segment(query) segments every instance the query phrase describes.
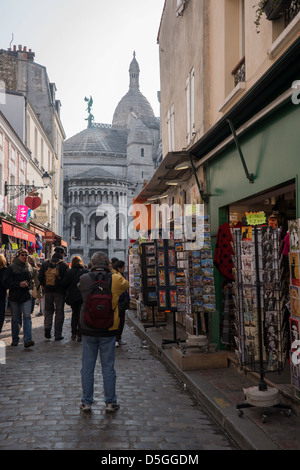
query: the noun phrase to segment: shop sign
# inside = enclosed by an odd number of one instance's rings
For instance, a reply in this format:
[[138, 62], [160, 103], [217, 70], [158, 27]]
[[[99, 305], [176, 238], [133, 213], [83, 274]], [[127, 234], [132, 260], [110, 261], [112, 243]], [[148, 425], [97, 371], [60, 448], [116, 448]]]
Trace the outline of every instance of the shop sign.
[[54, 238], [55, 236], [54, 232], [50, 231], [45, 231], [44, 241], [47, 242], [53, 243], [54, 242]]
[[43, 203], [35, 210], [35, 214], [38, 222], [42, 224], [44, 224], [48, 222], [49, 218], [47, 211], [47, 204]]
[[257, 225], [261, 225], [266, 223], [266, 216], [264, 212], [262, 211], [258, 211], [260, 212], [246, 212], [246, 218], [248, 225], [254, 226]]
[[34, 210], [40, 206], [42, 202], [41, 198], [37, 196], [27, 196], [25, 199], [25, 203], [30, 209]]
[[2, 221], [2, 233], [13, 237], [16, 238], [28, 241], [28, 242], [35, 243], [35, 236], [36, 235], [31, 232], [22, 229], [14, 225], [6, 223], [7, 222]]
[[26, 223], [27, 221], [29, 208], [26, 206], [22, 205], [18, 205], [17, 210], [16, 221], [19, 223]]

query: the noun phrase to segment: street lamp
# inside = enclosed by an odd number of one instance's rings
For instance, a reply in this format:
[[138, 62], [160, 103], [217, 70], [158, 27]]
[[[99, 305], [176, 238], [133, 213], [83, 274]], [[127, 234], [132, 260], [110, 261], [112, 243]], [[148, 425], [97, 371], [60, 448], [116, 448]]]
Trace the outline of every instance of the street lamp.
[[9, 185], [5, 180], [5, 196], [7, 196], [9, 192], [15, 193], [11, 196], [11, 200], [12, 199], [16, 198], [25, 193], [25, 194], [29, 192], [29, 191], [33, 191], [33, 192], [38, 189], [44, 189], [49, 185], [51, 181], [51, 177], [47, 171], [42, 175], [42, 179], [44, 186], [35, 186], [33, 181], [31, 185]]

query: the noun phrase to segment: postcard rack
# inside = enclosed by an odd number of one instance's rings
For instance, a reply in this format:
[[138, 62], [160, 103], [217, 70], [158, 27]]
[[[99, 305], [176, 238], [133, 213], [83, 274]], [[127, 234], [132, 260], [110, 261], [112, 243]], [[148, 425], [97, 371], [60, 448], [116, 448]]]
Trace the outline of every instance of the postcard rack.
[[[271, 371], [280, 372], [283, 368], [286, 355], [285, 344], [281, 328], [282, 324], [280, 294], [281, 288], [280, 277], [279, 246], [280, 230], [276, 228], [255, 226], [238, 229], [234, 229], [235, 253], [234, 259], [235, 289], [237, 319], [236, 352], [240, 365], [251, 370], [259, 370], [259, 385], [245, 391], [246, 395], [246, 401], [237, 405], [237, 411], [241, 417], [243, 408], [257, 406], [262, 408], [275, 407], [280, 408], [289, 414], [291, 408], [279, 405], [278, 390], [267, 386], [265, 380], [265, 373]], [[267, 414], [263, 413], [263, 423]]]
[[141, 243], [140, 247], [142, 280], [142, 290], [144, 305], [152, 308], [152, 323], [144, 324], [144, 329], [155, 327], [158, 328], [162, 327], [165, 328], [166, 324], [162, 322], [157, 322], [155, 316], [155, 310], [157, 307], [158, 302], [157, 295], [157, 282], [156, 259], [156, 252], [155, 243], [150, 241]]

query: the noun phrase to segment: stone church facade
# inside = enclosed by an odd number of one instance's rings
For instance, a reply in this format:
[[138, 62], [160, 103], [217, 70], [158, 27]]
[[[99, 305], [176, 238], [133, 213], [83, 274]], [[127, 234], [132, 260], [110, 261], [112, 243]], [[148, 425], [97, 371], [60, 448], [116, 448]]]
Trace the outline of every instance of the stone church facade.
[[139, 88], [140, 69], [134, 54], [129, 70], [129, 90], [117, 105], [113, 117], [112, 124], [95, 123], [91, 114], [86, 129], [65, 141], [64, 146], [64, 239], [68, 241], [70, 257], [77, 255], [81, 256], [84, 262], [88, 263], [92, 254], [98, 251], [104, 251], [110, 258], [115, 257], [126, 261], [128, 242], [128, 226], [131, 220], [129, 212], [133, 200], [153, 174], [161, 155], [160, 121], [154, 114], [152, 107]]

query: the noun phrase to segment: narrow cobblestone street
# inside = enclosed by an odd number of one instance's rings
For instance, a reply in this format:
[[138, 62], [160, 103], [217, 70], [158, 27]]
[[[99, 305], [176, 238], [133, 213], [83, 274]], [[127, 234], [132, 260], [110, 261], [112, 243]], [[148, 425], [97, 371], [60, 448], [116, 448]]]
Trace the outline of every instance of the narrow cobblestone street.
[[18, 347], [10, 347], [10, 321], [6, 322], [0, 339], [6, 343], [6, 364], [0, 364], [1, 395], [0, 400], [0, 450], [72, 449], [85, 450], [174, 450], [178, 451], [221, 450], [234, 450], [235, 446], [202, 409], [191, 394], [184, 390], [183, 386], [173, 374], [136, 334], [132, 328], [126, 325], [124, 335], [127, 344], [116, 350], [117, 389], [120, 410], [111, 416], [104, 412], [101, 375], [99, 370], [95, 384], [95, 403], [91, 414], [83, 414], [79, 409], [81, 394], [80, 370], [81, 362], [81, 344], [70, 340], [70, 312], [67, 310], [64, 328], [64, 340], [59, 342], [52, 340], [45, 340], [43, 336], [43, 317], [33, 317], [35, 347], [24, 350], [21, 340]]

